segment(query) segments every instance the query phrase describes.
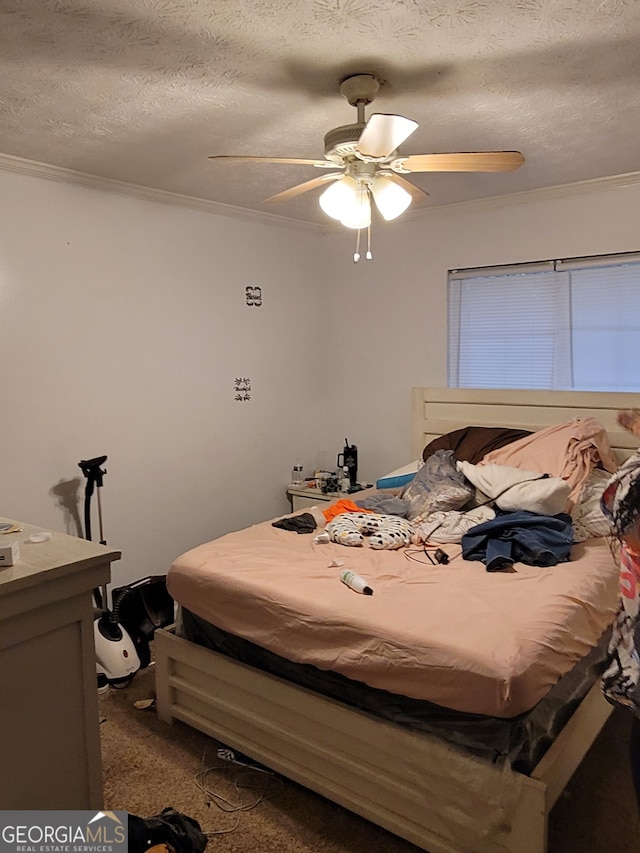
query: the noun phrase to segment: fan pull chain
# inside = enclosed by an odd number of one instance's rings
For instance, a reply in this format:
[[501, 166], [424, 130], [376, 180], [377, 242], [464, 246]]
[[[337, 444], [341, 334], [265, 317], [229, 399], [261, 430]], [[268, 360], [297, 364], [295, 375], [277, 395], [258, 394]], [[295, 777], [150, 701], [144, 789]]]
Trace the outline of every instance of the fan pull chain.
[[[355, 264], [361, 259], [360, 250], [360, 243], [361, 229], [357, 229], [356, 246], [353, 258]], [[372, 260], [371, 241], [371, 226], [369, 225], [367, 229], [367, 250], [365, 256], [365, 260]]]

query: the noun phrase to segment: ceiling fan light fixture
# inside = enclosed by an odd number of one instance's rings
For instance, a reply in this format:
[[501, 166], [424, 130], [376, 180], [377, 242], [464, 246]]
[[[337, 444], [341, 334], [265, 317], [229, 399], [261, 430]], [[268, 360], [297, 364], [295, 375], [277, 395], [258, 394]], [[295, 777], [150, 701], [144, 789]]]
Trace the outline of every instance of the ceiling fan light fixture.
[[363, 229], [368, 228], [371, 223], [371, 205], [368, 188], [366, 184], [358, 184], [355, 195], [350, 203], [344, 207], [340, 220], [341, 224], [346, 227], [352, 229]]
[[302, 158], [231, 155], [211, 155], [212, 160], [228, 162], [259, 162], [310, 166], [335, 170], [328, 174], [302, 182], [264, 200], [269, 203], [287, 201], [330, 183], [319, 198], [320, 207], [326, 214], [346, 227], [357, 231], [354, 262], [361, 258], [359, 247], [360, 231], [366, 229], [369, 243], [365, 257], [370, 260], [371, 196], [381, 216], [388, 221], [398, 218], [414, 201], [420, 203], [430, 195], [403, 176], [415, 173], [442, 172], [505, 172], [521, 168], [525, 157], [518, 151], [481, 151], [400, 155], [399, 146], [409, 138], [418, 127], [417, 122], [404, 116], [392, 113], [374, 113], [366, 120], [364, 108], [372, 102], [384, 81], [371, 73], [349, 75], [340, 83], [340, 92], [357, 111], [357, 122], [332, 128], [324, 135], [324, 160]]
[[371, 185], [371, 191], [373, 195], [376, 206], [385, 220], [389, 221], [396, 218], [406, 211], [412, 201], [411, 194], [391, 179], [383, 175], [378, 175], [374, 179]]
[[358, 187], [356, 180], [350, 176], [345, 175], [330, 185], [319, 197], [319, 203], [322, 210], [329, 216], [334, 219], [341, 221], [346, 209], [353, 206], [355, 204]]
[[371, 206], [366, 184], [362, 184], [349, 175], [345, 175], [330, 185], [319, 197], [319, 205], [327, 215], [341, 222], [345, 227], [359, 229], [368, 227], [371, 221]]

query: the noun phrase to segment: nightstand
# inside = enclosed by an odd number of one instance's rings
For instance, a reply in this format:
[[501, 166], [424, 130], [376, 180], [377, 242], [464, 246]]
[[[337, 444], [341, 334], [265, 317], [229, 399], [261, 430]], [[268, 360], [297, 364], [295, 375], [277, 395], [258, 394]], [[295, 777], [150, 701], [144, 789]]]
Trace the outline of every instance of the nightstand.
[[291, 503], [294, 512], [301, 509], [334, 502], [340, 499], [349, 497], [349, 493], [324, 493], [319, 489], [306, 486], [298, 487], [290, 485], [287, 489], [287, 495]]

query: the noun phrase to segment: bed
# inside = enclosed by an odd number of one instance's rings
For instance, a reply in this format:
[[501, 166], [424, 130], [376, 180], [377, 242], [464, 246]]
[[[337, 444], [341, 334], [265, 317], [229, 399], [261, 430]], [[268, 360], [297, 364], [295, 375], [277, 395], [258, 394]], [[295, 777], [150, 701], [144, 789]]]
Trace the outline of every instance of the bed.
[[[157, 710], [161, 720], [185, 722], [432, 853], [545, 853], [548, 814], [612, 710], [602, 697], [593, 664], [603, 646], [616, 603], [617, 570], [606, 539], [590, 539], [572, 548], [571, 561], [546, 569], [516, 564], [516, 572], [489, 574], [482, 565], [462, 560], [454, 547], [448, 565], [430, 565], [405, 559], [408, 547], [393, 552], [310, 543], [313, 534], [301, 536], [266, 523], [203, 545], [180, 557], [169, 571], [170, 588], [195, 631], [172, 628], [156, 631]], [[470, 425], [536, 432], [574, 419], [595, 418], [604, 426], [612, 452], [620, 462], [636, 449], [634, 438], [616, 426], [616, 411], [636, 405], [638, 396], [622, 393], [546, 392], [413, 388], [411, 415], [412, 457], [417, 458], [431, 441]], [[396, 639], [387, 632], [388, 612], [402, 576], [412, 590], [413, 608], [403, 621], [411, 642], [426, 634], [418, 679], [409, 654], [401, 666]], [[417, 726], [403, 705], [398, 715], [382, 714], [346, 690], [365, 679], [375, 692], [444, 711], [439, 721]], [[512, 743], [496, 751], [496, 738], [512, 738], [515, 725], [527, 723], [551, 705], [556, 728], [543, 746], [513, 760]], [[500, 625], [481, 642], [461, 638], [443, 614], [452, 595], [453, 577], [459, 585], [455, 615], [465, 627], [477, 617]], [[335, 556], [372, 582], [374, 596], [357, 596], [338, 582]], [[488, 584], [516, 589], [521, 609], [514, 617], [507, 604], [500, 620], [483, 591]], [[260, 593], [261, 560], [272, 550], [281, 556], [282, 577], [269, 593]], [[324, 657], [307, 664], [301, 634], [323, 635]], [[491, 733], [488, 751], [470, 746], [466, 723], [479, 723]], [[337, 681], [330, 686], [296, 676], [305, 667], [318, 675], [335, 668]], [[314, 597], [328, 607], [320, 623], [292, 608], [309, 608]], [[212, 557], [232, 571], [216, 583], [206, 566]], [[382, 657], [376, 660], [369, 642], [373, 614]], [[190, 597], [188, 575], [199, 571], [206, 582]], [[552, 631], [541, 638], [533, 632], [555, 611]], [[456, 660], [464, 658], [463, 674], [450, 672], [452, 646]], [[434, 610], [420, 620], [426, 589]], [[217, 643], [210, 648], [205, 628], [213, 630]], [[243, 637], [236, 633], [243, 619], [247, 630]], [[247, 646], [264, 655], [247, 655]]]

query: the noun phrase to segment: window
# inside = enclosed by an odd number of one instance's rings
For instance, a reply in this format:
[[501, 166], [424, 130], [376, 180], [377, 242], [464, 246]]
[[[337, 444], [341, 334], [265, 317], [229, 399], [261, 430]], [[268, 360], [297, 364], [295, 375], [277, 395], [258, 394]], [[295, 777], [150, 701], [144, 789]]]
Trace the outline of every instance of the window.
[[604, 391], [640, 391], [640, 254], [550, 261], [516, 266], [450, 271], [448, 285], [449, 387], [599, 390]]

